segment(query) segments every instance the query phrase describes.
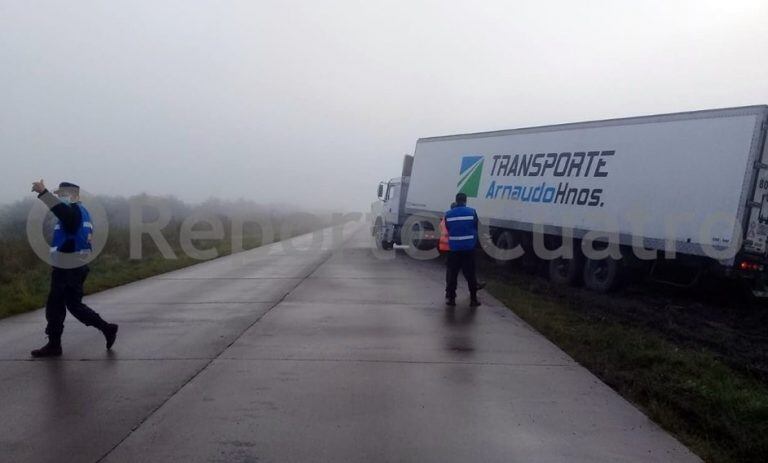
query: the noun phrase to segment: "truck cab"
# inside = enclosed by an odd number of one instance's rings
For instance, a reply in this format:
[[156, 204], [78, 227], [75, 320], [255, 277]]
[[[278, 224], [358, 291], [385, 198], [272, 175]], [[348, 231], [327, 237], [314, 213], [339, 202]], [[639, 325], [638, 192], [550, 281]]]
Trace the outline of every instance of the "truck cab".
[[410, 177], [396, 177], [386, 181], [379, 182], [377, 193], [378, 200], [371, 205], [371, 210], [373, 223], [372, 234], [375, 238], [376, 244], [383, 249], [391, 249], [393, 245], [401, 243], [400, 228], [404, 221], [405, 207], [405, 200]]
[[388, 181], [383, 181], [379, 183], [377, 191], [377, 200], [371, 206], [372, 228], [372, 234], [377, 245], [384, 249], [391, 249], [396, 244], [401, 244], [401, 229], [406, 217], [405, 205], [410, 180], [413, 161], [413, 155], [405, 155], [402, 168], [401, 176], [392, 178]]

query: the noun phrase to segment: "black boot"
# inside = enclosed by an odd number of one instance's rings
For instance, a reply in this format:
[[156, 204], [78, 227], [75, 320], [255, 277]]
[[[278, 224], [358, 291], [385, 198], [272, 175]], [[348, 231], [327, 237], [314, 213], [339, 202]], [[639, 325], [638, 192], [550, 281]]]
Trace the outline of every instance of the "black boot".
[[31, 356], [35, 358], [58, 357], [62, 355], [62, 350], [61, 345], [60, 338], [49, 337], [48, 343], [44, 346], [38, 349], [31, 351]]
[[106, 342], [106, 346], [107, 350], [110, 350], [114, 343], [116, 339], [117, 333], [119, 328], [117, 324], [113, 324], [107, 323], [101, 330], [104, 335]]
[[446, 298], [445, 302], [446, 306], [456, 306], [455, 297], [450, 296], [446, 296]]
[[470, 307], [477, 307], [481, 305], [480, 301], [478, 299], [476, 294], [473, 294], [472, 296], [471, 294]]

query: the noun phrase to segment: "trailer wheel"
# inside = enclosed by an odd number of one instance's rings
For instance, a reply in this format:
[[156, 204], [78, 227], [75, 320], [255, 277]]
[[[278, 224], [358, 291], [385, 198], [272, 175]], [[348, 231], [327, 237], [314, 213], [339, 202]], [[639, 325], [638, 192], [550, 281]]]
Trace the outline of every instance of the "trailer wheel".
[[559, 258], [553, 259], [548, 262], [548, 272], [550, 280], [555, 283], [561, 285], [566, 285], [575, 286], [581, 283], [582, 279], [582, 273], [584, 269], [583, 257], [578, 252], [571, 258]]
[[621, 282], [622, 270], [620, 261], [615, 259], [607, 258], [596, 260], [586, 258], [583, 270], [583, 279], [586, 287], [596, 292], [605, 293], [617, 289]]
[[[509, 250], [514, 248], [521, 244], [520, 237], [514, 232], [510, 230], [504, 230], [495, 235], [493, 242], [494, 242], [495, 246], [503, 250]], [[504, 266], [509, 264], [510, 260], [493, 259], [494, 263], [500, 266]]]

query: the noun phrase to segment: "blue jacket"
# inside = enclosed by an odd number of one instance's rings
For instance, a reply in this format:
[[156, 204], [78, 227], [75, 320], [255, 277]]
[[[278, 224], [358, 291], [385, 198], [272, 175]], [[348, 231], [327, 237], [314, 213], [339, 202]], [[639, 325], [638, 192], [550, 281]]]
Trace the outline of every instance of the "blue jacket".
[[445, 212], [446, 227], [448, 231], [449, 239], [449, 246], [451, 251], [473, 250], [476, 246], [478, 235], [478, 219], [476, 211], [472, 208], [465, 206], [458, 206]]
[[89, 213], [79, 202], [68, 207], [79, 209], [79, 222], [73, 226], [68, 226], [61, 220], [55, 225], [54, 230], [51, 248], [51, 252], [63, 252], [68, 253], [72, 252], [79, 253], [86, 253], [92, 251], [91, 240], [93, 232], [93, 227]]

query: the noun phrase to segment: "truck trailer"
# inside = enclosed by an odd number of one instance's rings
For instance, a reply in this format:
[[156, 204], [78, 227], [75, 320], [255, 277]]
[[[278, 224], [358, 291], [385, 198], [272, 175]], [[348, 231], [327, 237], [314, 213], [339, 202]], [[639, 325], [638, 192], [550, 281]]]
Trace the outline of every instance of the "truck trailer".
[[617, 287], [627, 275], [641, 273], [674, 285], [691, 286], [708, 272], [745, 280], [756, 295], [765, 295], [768, 227], [768, 105], [751, 106], [604, 120], [418, 139], [413, 155], [405, 155], [401, 176], [379, 184], [377, 201], [372, 204], [372, 234], [378, 246], [388, 250], [397, 244], [427, 251], [435, 245], [439, 228], [437, 224], [458, 192], [464, 192], [480, 217], [482, 246], [493, 255], [514, 256], [534, 254], [547, 263], [548, 276], [559, 283], [580, 284], [604, 293]]

